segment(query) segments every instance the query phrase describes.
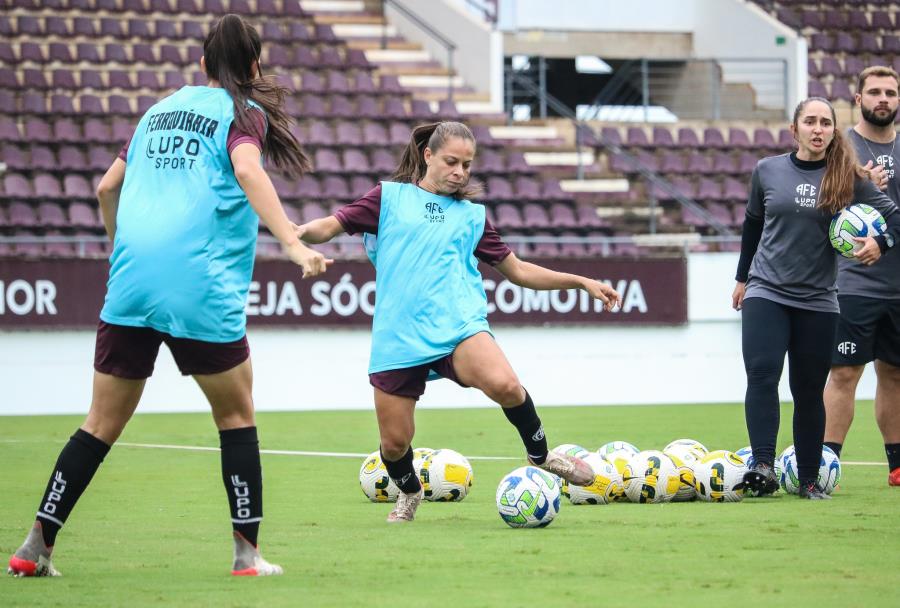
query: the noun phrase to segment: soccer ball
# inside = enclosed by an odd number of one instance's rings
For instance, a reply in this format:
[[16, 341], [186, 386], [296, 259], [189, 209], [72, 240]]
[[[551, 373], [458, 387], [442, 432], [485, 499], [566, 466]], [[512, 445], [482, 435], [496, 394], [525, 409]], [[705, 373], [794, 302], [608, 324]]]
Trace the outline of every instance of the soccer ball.
[[690, 452], [697, 456], [698, 459], [707, 454], [708, 450], [703, 444], [698, 441], [691, 439], [678, 439], [669, 443], [662, 451], [665, 453], [673, 452], [677, 454], [688, 452]]
[[844, 257], [853, 258], [855, 254], [863, 245], [856, 242], [851, 237], [869, 237], [884, 234], [886, 228], [884, 219], [878, 210], [868, 205], [862, 204], [852, 204], [833, 216], [829, 229], [829, 238], [832, 246]]
[[[672, 500], [674, 502], [684, 502], [694, 500], [697, 495], [695, 487], [695, 482], [693, 466], [697, 459], [687, 461], [674, 451], [663, 451], [672, 461], [675, 465], [678, 471], [680, 479], [680, 485], [678, 490]], [[693, 458], [693, 452], [687, 450], [689, 457]]]
[[360, 469], [359, 476], [360, 485], [367, 498], [373, 502], [395, 502], [400, 490], [390, 478], [380, 455], [380, 451], [376, 450], [365, 459]]
[[755, 461], [752, 454], [752, 450], [751, 446], [747, 446], [740, 449], [735, 452], [734, 453], [743, 460], [747, 467], [750, 468], [755, 464]]
[[499, 515], [511, 528], [525, 528], [544, 527], [550, 524], [559, 512], [561, 492], [556, 477], [534, 466], [526, 466], [514, 470], [501, 480], [496, 493], [496, 503]]
[[465, 498], [473, 482], [473, 470], [467, 459], [456, 451], [449, 449], [438, 449], [424, 458], [419, 472], [426, 500], [436, 502], [460, 501]]
[[595, 476], [593, 482], [587, 486], [570, 485], [567, 481], [562, 480], [562, 493], [568, 497], [571, 503], [576, 505], [589, 504], [595, 505], [600, 504], [607, 504], [622, 497], [624, 493], [623, 480], [614, 465], [596, 453], [591, 453], [584, 457], [584, 461], [592, 468]]
[[590, 453], [588, 450], [581, 446], [576, 444], [563, 444], [553, 448], [552, 452], [567, 455], [583, 459], [585, 457]]
[[421, 482], [421, 467], [426, 457], [434, 452], [436, 450], [425, 447], [420, 447], [413, 450], [414, 459], [413, 460], [413, 467]]
[[638, 448], [632, 444], [622, 441], [612, 441], [598, 448], [597, 453], [613, 464], [616, 468], [620, 475], [624, 475], [625, 468], [631, 457], [639, 452]]
[[743, 484], [744, 476], [748, 469], [744, 461], [732, 451], [718, 450], [710, 453], [694, 465], [695, 485], [699, 498], [708, 502], [740, 502], [744, 496]]
[[[838, 457], [832, 449], [823, 445], [817, 480], [817, 487], [827, 494], [831, 494], [840, 482], [842, 470]], [[780, 465], [779, 482], [786, 493], [797, 494], [800, 484], [794, 445], [790, 445], [782, 452], [777, 461]]]
[[668, 456], [658, 450], [645, 450], [632, 456], [625, 468], [623, 478], [626, 495], [631, 502], [638, 503], [658, 503], [671, 501], [679, 489], [681, 482], [679, 471], [675, 464]]

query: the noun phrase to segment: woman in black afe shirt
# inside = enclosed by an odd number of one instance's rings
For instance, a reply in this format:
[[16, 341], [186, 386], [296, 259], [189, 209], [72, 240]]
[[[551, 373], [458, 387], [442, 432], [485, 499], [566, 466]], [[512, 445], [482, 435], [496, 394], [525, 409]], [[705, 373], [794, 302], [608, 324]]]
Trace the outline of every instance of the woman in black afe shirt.
[[831, 362], [831, 354], [839, 312], [836, 287], [837, 253], [830, 245], [827, 231], [833, 215], [852, 203], [864, 203], [880, 210], [889, 227], [886, 235], [858, 239], [864, 246], [855, 254], [859, 263], [874, 264], [900, 235], [900, 214], [891, 200], [868, 181], [853, 152], [836, 126], [834, 109], [827, 100], [815, 97], [802, 101], [795, 110], [791, 130], [799, 146], [796, 152], [762, 159], [753, 171], [732, 304], [736, 310], [742, 310], [742, 341], [747, 383], [745, 412], [754, 463], [744, 478], [749, 495], [771, 494], [779, 487], [773, 468], [779, 421], [778, 387], [787, 351], [789, 359], [790, 388], [794, 401], [793, 433], [800, 482], [799, 497], [817, 500], [831, 498], [816, 485], [823, 441], [825, 420], [823, 392]]

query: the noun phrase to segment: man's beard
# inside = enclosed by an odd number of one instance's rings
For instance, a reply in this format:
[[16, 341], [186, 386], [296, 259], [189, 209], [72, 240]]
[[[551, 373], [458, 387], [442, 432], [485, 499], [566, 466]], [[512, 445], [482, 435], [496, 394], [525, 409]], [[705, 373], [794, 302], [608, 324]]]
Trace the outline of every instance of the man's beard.
[[893, 124], [897, 114], [897, 109], [884, 116], [877, 115], [875, 111], [861, 105], [861, 111], [863, 119], [875, 126], [880, 127], [884, 127]]

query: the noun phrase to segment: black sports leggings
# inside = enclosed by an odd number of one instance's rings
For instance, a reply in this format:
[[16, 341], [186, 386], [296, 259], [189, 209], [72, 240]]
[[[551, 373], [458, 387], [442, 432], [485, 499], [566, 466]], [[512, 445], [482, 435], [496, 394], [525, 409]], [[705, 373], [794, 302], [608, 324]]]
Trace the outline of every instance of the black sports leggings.
[[764, 298], [752, 297], [744, 300], [742, 311], [742, 345], [747, 381], [745, 416], [753, 454], [757, 461], [773, 464], [774, 460], [780, 413], [778, 386], [787, 352], [789, 360], [789, 383], [794, 402], [793, 433], [800, 480], [813, 481], [817, 478], [825, 426], [824, 389], [831, 364], [838, 314], [801, 309], [780, 304]]

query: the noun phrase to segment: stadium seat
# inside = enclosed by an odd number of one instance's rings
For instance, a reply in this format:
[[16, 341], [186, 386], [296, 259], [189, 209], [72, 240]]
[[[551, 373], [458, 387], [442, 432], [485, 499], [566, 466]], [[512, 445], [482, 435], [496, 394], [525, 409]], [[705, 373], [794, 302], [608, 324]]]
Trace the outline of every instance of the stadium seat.
[[518, 209], [514, 206], [508, 203], [500, 203], [494, 207], [496, 225], [499, 230], [521, 229], [524, 225], [522, 217]]

